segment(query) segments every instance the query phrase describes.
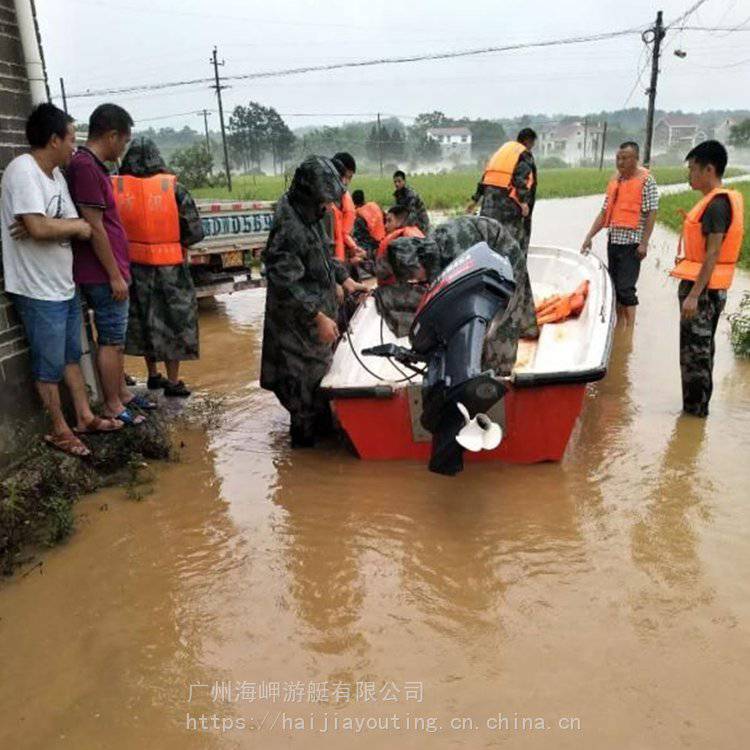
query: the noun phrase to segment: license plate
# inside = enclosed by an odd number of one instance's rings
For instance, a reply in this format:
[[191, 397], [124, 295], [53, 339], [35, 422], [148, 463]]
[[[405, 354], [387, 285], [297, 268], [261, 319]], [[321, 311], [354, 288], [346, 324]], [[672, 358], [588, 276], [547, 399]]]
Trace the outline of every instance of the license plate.
[[243, 251], [233, 251], [222, 254], [221, 258], [222, 260], [222, 268], [230, 268], [243, 266]]
[[248, 278], [248, 274], [237, 274], [232, 277], [234, 278], [233, 279], [234, 283], [245, 282]]

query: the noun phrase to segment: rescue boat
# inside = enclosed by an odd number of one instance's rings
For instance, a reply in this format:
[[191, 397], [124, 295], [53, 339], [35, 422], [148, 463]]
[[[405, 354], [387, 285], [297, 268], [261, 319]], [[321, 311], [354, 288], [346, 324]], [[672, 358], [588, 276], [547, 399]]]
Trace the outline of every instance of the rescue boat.
[[[583, 406], [587, 384], [600, 380], [606, 375], [615, 324], [614, 294], [607, 269], [599, 258], [562, 247], [531, 246], [528, 255], [528, 269], [535, 301], [541, 301], [558, 294], [567, 294], [588, 280], [588, 295], [578, 317], [543, 325], [538, 340], [520, 340], [516, 363], [510, 377], [501, 379], [503, 395], [486, 411], [490, 421], [500, 427], [502, 439], [496, 448], [465, 453], [467, 461], [495, 461], [524, 464], [561, 460]], [[358, 456], [364, 460], [428, 460], [433, 452], [433, 434], [424, 427], [423, 402], [427, 370], [408, 366], [394, 354], [398, 350], [405, 352], [415, 340], [413, 325], [410, 338], [397, 338], [385, 324], [371, 297], [360, 305], [334, 355], [332, 366], [320, 386], [329, 398], [334, 416]], [[458, 298], [446, 300], [437, 321], [450, 316]], [[459, 338], [467, 339], [474, 335], [463, 331]], [[476, 296], [488, 296], [485, 286]], [[463, 414], [467, 413], [463, 403], [457, 409]], [[366, 356], [375, 352], [392, 356]]]

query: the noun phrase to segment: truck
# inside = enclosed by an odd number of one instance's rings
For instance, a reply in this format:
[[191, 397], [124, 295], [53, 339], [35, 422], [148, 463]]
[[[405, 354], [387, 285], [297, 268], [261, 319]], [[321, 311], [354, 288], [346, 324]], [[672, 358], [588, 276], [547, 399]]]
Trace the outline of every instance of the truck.
[[271, 226], [276, 202], [268, 201], [196, 201], [205, 235], [204, 240], [188, 248], [188, 259], [198, 298], [234, 292], [261, 286], [263, 281], [260, 271], [260, 254], [266, 243]]

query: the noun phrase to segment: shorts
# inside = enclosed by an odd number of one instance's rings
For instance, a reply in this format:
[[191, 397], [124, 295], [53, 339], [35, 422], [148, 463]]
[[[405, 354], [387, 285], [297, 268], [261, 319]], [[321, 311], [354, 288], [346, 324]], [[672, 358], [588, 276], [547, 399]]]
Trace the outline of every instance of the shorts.
[[82, 295], [87, 304], [94, 312], [94, 322], [97, 333], [97, 344], [101, 346], [124, 346], [126, 337], [128, 319], [129, 299], [117, 301], [113, 298], [110, 284], [105, 283], [97, 284], [81, 284], [80, 287]]
[[624, 306], [637, 306], [639, 303], [636, 291], [636, 284], [640, 273], [641, 259], [637, 253], [638, 244], [614, 244], [610, 241], [607, 246], [608, 264], [608, 270], [614, 286], [617, 304]]
[[77, 293], [70, 300], [58, 301], [40, 300], [13, 293], [9, 293], [24, 326], [30, 349], [32, 373], [34, 381], [56, 383], [63, 380], [65, 366], [69, 364], [78, 364], [82, 355], [81, 341], [82, 329], [82, 320], [80, 300]]

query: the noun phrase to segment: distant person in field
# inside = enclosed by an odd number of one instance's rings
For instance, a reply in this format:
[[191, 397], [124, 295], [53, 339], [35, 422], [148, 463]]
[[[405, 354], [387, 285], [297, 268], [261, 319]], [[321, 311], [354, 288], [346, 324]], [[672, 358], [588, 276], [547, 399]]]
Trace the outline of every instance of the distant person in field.
[[[524, 253], [528, 252], [531, 228], [531, 218], [536, 196], [537, 171], [532, 152], [538, 136], [532, 128], [524, 128], [518, 133], [517, 138], [502, 145], [489, 159], [480, 182], [469, 206], [469, 213], [473, 212], [477, 204], [481, 202], [480, 215], [495, 219], [504, 226], [518, 243]], [[519, 303], [522, 314], [522, 337], [536, 338], [539, 333], [530, 281], [524, 263], [523, 278], [516, 278], [516, 285], [523, 288]]]
[[713, 387], [712, 374], [716, 332], [720, 316], [726, 304], [727, 292], [734, 278], [735, 265], [740, 256], [744, 233], [744, 208], [742, 192], [722, 187], [722, 179], [728, 159], [727, 151], [719, 141], [711, 140], [699, 144], [687, 154], [690, 187], [703, 194], [684, 219], [681, 243], [672, 276], [679, 278], [678, 297], [681, 315], [680, 328], [680, 362], [684, 413], [699, 417], [707, 417]]
[[[189, 193], [168, 170], [155, 143], [146, 137], [137, 137], [132, 143], [123, 160], [118, 176], [113, 179], [116, 201], [130, 244], [132, 282], [130, 289], [129, 317], [125, 347], [126, 354], [145, 357], [148, 373], [147, 385], [150, 390], [162, 390], [166, 397], [187, 397], [191, 393], [179, 377], [180, 361], [199, 359], [199, 337], [197, 299], [185, 248], [203, 240], [204, 233], [196, 205]], [[165, 362], [166, 378], [157, 371], [157, 362]]]
[[373, 261], [379, 244], [385, 236], [384, 214], [380, 206], [375, 202], [366, 202], [364, 191], [356, 190], [351, 194], [356, 212], [356, 217], [352, 234], [359, 246], [367, 252], [369, 261]]
[[396, 205], [406, 207], [409, 213], [408, 224], [412, 226], [417, 226], [425, 234], [428, 232], [430, 223], [428, 214], [424, 203], [418, 193], [406, 184], [406, 176], [403, 171], [397, 170], [393, 175], [393, 181], [395, 189], [393, 194]]
[[649, 242], [656, 220], [659, 203], [659, 195], [657, 185], [649, 170], [639, 165], [639, 148], [637, 143], [630, 141], [621, 144], [616, 155], [616, 172], [609, 181], [603, 206], [593, 223], [582, 244], [581, 252], [585, 254], [591, 250], [593, 237], [605, 226], [608, 231], [607, 255], [609, 272], [615, 289], [618, 321], [629, 327], [634, 326], [638, 301], [636, 286], [642, 261], [647, 255]]

